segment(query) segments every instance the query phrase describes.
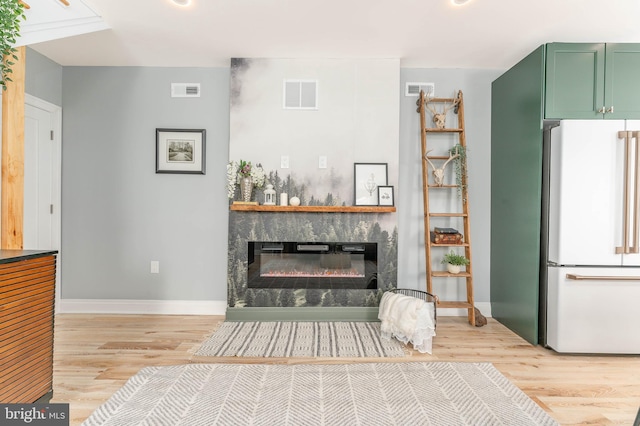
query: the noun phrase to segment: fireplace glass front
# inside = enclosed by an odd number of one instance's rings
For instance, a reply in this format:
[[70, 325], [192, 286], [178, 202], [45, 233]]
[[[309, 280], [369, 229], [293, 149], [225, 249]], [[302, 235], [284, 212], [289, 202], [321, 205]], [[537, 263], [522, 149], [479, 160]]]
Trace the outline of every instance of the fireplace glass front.
[[364, 243], [272, 242], [250, 241], [248, 245], [248, 288], [286, 288], [349, 289], [377, 289], [377, 243]]

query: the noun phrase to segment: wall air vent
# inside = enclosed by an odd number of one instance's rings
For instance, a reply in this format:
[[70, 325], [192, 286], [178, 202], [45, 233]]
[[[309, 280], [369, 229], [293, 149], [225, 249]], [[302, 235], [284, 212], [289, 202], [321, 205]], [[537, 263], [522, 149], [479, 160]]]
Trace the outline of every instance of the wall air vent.
[[200, 83], [171, 83], [171, 97], [175, 98], [180, 97], [200, 97]]
[[432, 97], [435, 96], [435, 83], [415, 82], [407, 82], [405, 89], [405, 96], [415, 96], [415, 97], [419, 96], [420, 90], [423, 90], [425, 94]]
[[283, 109], [314, 110], [318, 109], [317, 98], [318, 100], [318, 84], [317, 80], [297, 80], [285, 79], [283, 82]]

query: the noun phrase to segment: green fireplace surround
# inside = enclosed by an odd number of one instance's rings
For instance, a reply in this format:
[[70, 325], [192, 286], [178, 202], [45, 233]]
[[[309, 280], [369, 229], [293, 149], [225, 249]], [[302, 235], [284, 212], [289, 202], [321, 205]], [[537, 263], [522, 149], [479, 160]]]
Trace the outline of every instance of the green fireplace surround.
[[294, 307], [284, 308], [272, 307], [234, 308], [228, 307], [226, 314], [226, 321], [378, 321], [378, 307]]

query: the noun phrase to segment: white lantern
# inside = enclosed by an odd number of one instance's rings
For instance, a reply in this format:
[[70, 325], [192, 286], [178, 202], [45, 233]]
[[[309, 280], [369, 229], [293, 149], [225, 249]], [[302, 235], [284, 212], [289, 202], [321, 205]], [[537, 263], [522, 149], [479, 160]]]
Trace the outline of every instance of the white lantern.
[[264, 205], [275, 205], [275, 196], [276, 192], [273, 188], [273, 184], [267, 184], [265, 189], [264, 192]]

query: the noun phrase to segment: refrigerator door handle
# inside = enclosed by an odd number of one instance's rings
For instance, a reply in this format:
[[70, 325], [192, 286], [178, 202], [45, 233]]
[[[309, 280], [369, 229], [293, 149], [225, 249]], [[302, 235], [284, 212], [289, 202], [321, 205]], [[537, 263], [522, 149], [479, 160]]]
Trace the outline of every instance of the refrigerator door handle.
[[569, 280], [582, 280], [615, 281], [640, 281], [640, 276], [596, 276], [584, 275], [570, 274], [566, 274], [566, 278]]
[[625, 139], [624, 170], [624, 186], [623, 209], [623, 247], [616, 247], [615, 253], [620, 254], [625, 254], [630, 253], [629, 238], [629, 196], [630, 189], [629, 189], [630, 155], [630, 143], [634, 133], [630, 131], [618, 131], [618, 139]]
[[640, 134], [640, 130], [631, 132], [631, 138], [635, 139], [635, 144], [634, 148], [635, 152], [635, 162], [634, 166], [635, 170], [634, 181], [634, 187], [633, 222], [634, 232], [633, 247], [631, 247], [630, 252], [635, 254], [640, 253], [639, 232], [638, 226], [640, 213], [639, 208], [639, 196], [640, 174], [640, 152], [639, 148]]
[[638, 243], [638, 183], [640, 183], [640, 153], [638, 150], [638, 135], [640, 132], [629, 132], [635, 143], [633, 150], [635, 151], [636, 157], [633, 165], [634, 171], [634, 180], [635, 182], [633, 186], [633, 246], [629, 248], [629, 253], [640, 253], [640, 247]]

